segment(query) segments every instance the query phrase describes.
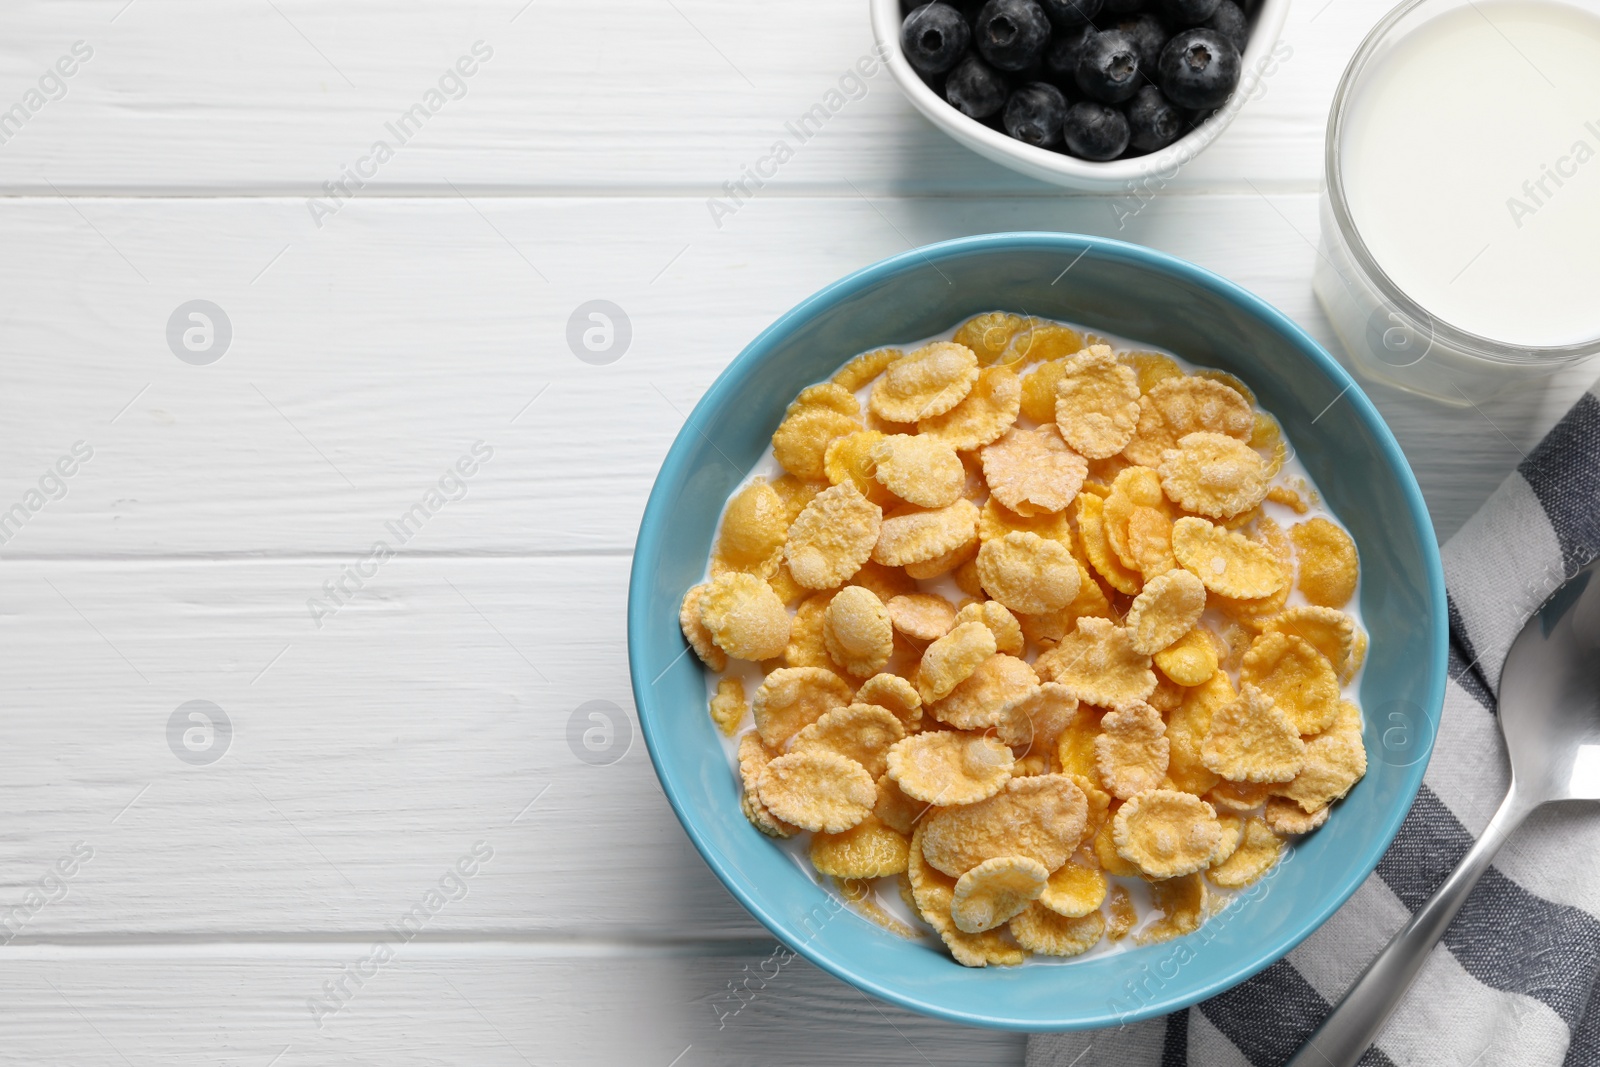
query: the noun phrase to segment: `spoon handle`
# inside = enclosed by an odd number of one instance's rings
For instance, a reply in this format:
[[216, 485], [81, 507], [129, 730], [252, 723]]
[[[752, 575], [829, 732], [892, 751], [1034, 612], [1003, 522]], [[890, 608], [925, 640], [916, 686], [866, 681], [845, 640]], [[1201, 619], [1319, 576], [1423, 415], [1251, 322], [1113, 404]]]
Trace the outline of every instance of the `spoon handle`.
[[1436, 944], [1507, 837], [1538, 804], [1523, 800], [1514, 784], [1486, 829], [1438, 890], [1418, 909], [1411, 920], [1370, 963], [1296, 1055], [1283, 1067], [1354, 1067], [1396, 1007]]

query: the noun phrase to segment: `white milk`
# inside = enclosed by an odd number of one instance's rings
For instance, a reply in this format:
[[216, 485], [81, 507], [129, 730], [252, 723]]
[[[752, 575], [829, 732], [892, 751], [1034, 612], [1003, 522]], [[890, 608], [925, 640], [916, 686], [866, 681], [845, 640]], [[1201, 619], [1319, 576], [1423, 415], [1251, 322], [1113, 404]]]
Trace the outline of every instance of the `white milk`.
[[1366, 69], [1349, 111], [1340, 148], [1346, 196], [1356, 227], [1378, 264], [1397, 286], [1437, 319], [1466, 331], [1514, 346], [1556, 346], [1586, 342], [1600, 336], [1600, 16], [1554, 0], [1489, 0], [1440, 14], [1401, 38]]
[[[1318, 516], [1340, 522], [1327, 507], [1295, 450], [1293, 441], [1286, 438], [1289, 456], [1272, 483], [1296, 489], [1310, 508], [1304, 516], [1269, 500], [1262, 509], [1283, 527]], [[1130, 894], [1140, 916], [1132, 935], [1115, 942], [1103, 939], [1087, 953], [1064, 960], [1035, 954], [1024, 965], [1065, 965], [1139, 947], [1138, 934], [1161, 917], [1152, 907], [1148, 884], [1137, 878], [1108, 877], [1110, 884], [1123, 886]], [[876, 908], [923, 934], [922, 940], [944, 952], [939, 940], [900, 899], [894, 878], [880, 879], [874, 887]], [[803, 831], [789, 839], [770, 843], [783, 850], [803, 873], [831, 893], [838, 893], [809, 863], [810, 834]], [[715, 694], [718, 679], [724, 675], [742, 677], [748, 697], [753, 695], [765, 675], [758, 664], [730, 659], [728, 669], [721, 675], [706, 670], [706, 702]], [[1107, 335], [1068, 322], [1083, 335], [1093, 334], [1116, 351], [1158, 351], [1173, 358], [1187, 373], [1199, 368], [1174, 354], [1137, 341]], [[772, 482], [784, 474], [769, 446], [742, 482], [729, 494], [730, 498], [757, 476]], [[949, 575], [918, 583], [922, 591], [941, 594], [958, 604], [964, 597]], [[735, 737], [722, 739], [732, 776], [739, 780], [737, 751], [739, 738], [753, 726], [748, 714]], [[1238, 894], [1209, 885], [1211, 924], [1227, 921], [1217, 914]], [[885, 346], [909, 352], [936, 341], [949, 340], [955, 327], [933, 337]], [[1341, 696], [1357, 704], [1363, 668], [1343, 688]], [[1365, 630], [1360, 609], [1360, 582], [1345, 611]], [[1308, 604], [1301, 590], [1292, 590], [1287, 606]], [[856, 393], [864, 411], [872, 387], [870, 383]], [[1019, 417], [1016, 424], [1027, 429], [1037, 425], [1025, 417]], [[745, 817], [735, 806], [726, 815], [734, 820]], [[1015, 368], [1024, 375], [1034, 364]], [[701, 580], [709, 580], [709, 562]], [[1293, 847], [1292, 843], [1285, 849], [1285, 858]], [[858, 908], [870, 920], [874, 916]], [[1237, 684], [1236, 671], [1230, 678]]]

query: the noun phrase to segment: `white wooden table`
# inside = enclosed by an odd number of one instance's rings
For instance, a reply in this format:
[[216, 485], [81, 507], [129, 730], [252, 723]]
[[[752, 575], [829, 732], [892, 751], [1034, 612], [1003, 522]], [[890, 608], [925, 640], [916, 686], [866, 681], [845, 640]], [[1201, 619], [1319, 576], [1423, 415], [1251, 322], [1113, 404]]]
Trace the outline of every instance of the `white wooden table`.
[[[525, 0], [9, 0], [0, 16], [0, 111], [22, 101], [25, 121], [0, 117], [0, 511], [24, 505], [0, 549], [0, 925], [0, 1063], [118, 1064], [932, 1064], [1020, 1062], [1023, 1038], [939, 1024], [877, 1003], [797, 960], [719, 1029], [729, 987], [760, 967], [774, 943], [708, 874], [661, 797], [632, 717], [622, 613], [635, 526], [659, 461], [701, 390], [761, 327], [823, 283], [910, 245], [981, 231], [1039, 227], [1120, 236], [1190, 258], [1255, 290], [1332, 344], [1310, 290], [1323, 119], [1339, 70], [1386, 0], [1307, 0], [1290, 17], [1292, 56], [1220, 141], [1119, 231], [1113, 199], [1063, 195], [968, 155], [925, 124], [880, 73], [752, 199], [717, 221], [707, 205], [872, 47], [864, 1], [616, 0], [603, 4]], [[1451, 534], [1587, 383], [1582, 372], [1475, 411], [1453, 412], [1374, 389], [1427, 493], [1441, 539]], [[565, 339], [573, 309], [599, 298], [623, 308], [633, 331], [626, 353], [605, 366], [579, 360]], [[168, 344], [168, 319], [197, 298], [222, 308], [232, 336], [220, 360]], [[622, 708], [610, 763], [583, 762], [567, 743], [569, 718], [589, 700]], [[481, 40], [471, 77], [446, 78], [436, 111], [414, 111], [404, 144], [389, 129]], [[222, 708], [232, 731], [182, 738], [189, 700]], [[420, 933], [380, 960], [371, 946], [407, 916]], [[352, 197], [329, 197], [345, 166], [370, 174]], [[475, 448], [493, 452], [460, 481], [446, 477]], [[421, 501], [403, 545], [390, 526]], [[380, 165], [368, 153], [380, 137], [396, 148]]]

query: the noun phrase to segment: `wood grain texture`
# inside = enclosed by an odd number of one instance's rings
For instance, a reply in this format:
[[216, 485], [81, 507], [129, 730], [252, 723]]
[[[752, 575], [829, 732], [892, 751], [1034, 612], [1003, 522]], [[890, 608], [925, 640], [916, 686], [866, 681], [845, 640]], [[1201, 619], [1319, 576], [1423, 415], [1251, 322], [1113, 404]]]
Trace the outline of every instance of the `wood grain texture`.
[[[481, 0], [444, 5], [417, 0], [136, 2], [118, 14], [125, 0], [19, 0], [8, 8], [1, 85], [18, 97], [76, 40], [93, 47], [94, 55], [1, 151], [0, 191], [318, 194], [382, 138], [396, 151], [368, 182], [368, 193], [448, 192], [449, 186], [505, 193], [669, 192], [705, 198], [786, 138], [795, 151], [772, 185], [789, 193], [1038, 194], [1045, 187], [964, 151], [916, 114], [884, 71], [875, 76], [804, 144], [784, 127], [823, 99], [873, 46], [865, 0], [786, 4], [725, 0], [614, 0], [603, 5]], [[1317, 0], [1294, 7], [1283, 35], [1283, 65], [1269, 76], [1224, 138], [1191, 163], [1174, 185], [1249, 188], [1248, 182], [1314, 187], [1322, 167], [1322, 127], [1338, 76], [1359, 41], [1389, 6], [1385, 0]], [[404, 145], [385, 130], [480, 39], [493, 53]]]
[[[0, 331], [10, 352], [0, 410], [6, 428], [0, 505], [10, 506], [78, 439], [95, 449], [62, 500], [47, 505], [0, 548], [0, 557], [358, 555], [479, 441], [493, 450], [460, 498], [431, 518], [407, 549], [431, 553], [538, 554], [627, 552], [658, 462], [701, 393], [730, 358], [781, 312], [846, 272], [910, 246], [975, 232], [1039, 227], [1112, 236], [1151, 245], [1209, 267], [1266, 297], [1338, 351], [1308, 284], [1316, 234], [1314, 194], [1165, 196], [1119, 230], [1104, 200], [1094, 198], [885, 200], [777, 197], [753, 201], [719, 232], [684, 198], [548, 200], [377, 199], [357, 202], [318, 233], [292, 201], [247, 199], [0, 201], [0, 240], [15, 252], [0, 269], [13, 297]], [[1588, 380], [1585, 370], [1463, 414], [1379, 388], [1370, 389], [1415, 466], [1442, 537], [1461, 524]], [[166, 321], [179, 304], [199, 296], [219, 304], [233, 323], [232, 347], [219, 362], [201, 368], [178, 361], [167, 347]], [[632, 347], [609, 367], [585, 364], [567, 347], [567, 320], [577, 305], [598, 297], [618, 303], [632, 320]]]
[[797, 958], [782, 964], [770, 942], [737, 954], [701, 950], [551, 957], [512, 947], [481, 947], [474, 951], [411, 942], [355, 987], [336, 1013], [314, 1016], [306, 1001], [327, 996], [323, 987], [372, 954], [368, 943], [315, 946], [126, 949], [87, 956], [79, 951], [29, 952], [0, 971], [0, 992], [8, 1003], [0, 1063], [118, 1067], [144, 1063], [295, 1067], [330, 1063], [405, 1067], [444, 1064], [505, 1067], [588, 1064], [694, 1067], [770, 1067], [1021, 1064], [1024, 1038], [941, 1023], [873, 1000]]

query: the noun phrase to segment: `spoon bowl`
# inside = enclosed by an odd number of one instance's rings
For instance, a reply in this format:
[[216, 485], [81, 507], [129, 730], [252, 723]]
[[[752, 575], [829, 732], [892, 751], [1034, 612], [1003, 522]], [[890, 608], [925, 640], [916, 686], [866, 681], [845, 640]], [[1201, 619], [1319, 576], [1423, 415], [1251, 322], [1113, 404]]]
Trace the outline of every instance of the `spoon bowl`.
[[1599, 563], [1592, 563], [1563, 585], [1538, 611], [1519, 634], [1507, 655], [1500, 687], [1500, 722], [1510, 755], [1515, 791], [1539, 803], [1569, 799], [1600, 799], [1600, 581], [1593, 581]]

